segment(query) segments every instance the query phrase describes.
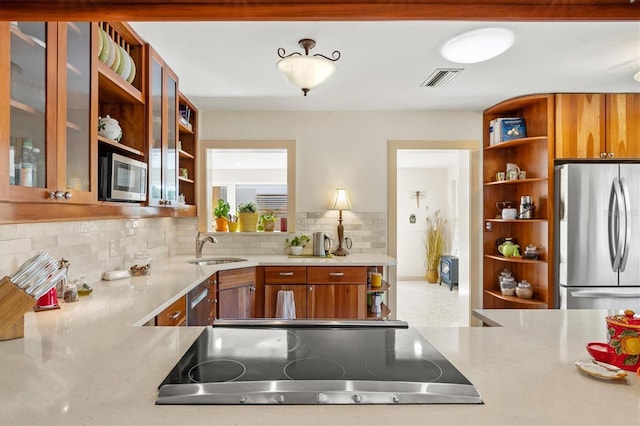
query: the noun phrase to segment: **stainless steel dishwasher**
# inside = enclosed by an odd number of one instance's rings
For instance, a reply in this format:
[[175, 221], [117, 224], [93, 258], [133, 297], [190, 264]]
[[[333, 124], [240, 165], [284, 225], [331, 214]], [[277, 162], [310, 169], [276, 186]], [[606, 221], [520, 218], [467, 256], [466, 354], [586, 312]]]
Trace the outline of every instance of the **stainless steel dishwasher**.
[[190, 291], [187, 295], [187, 326], [200, 326], [209, 325], [212, 323], [211, 312], [211, 300], [209, 296], [209, 280], [205, 280]]

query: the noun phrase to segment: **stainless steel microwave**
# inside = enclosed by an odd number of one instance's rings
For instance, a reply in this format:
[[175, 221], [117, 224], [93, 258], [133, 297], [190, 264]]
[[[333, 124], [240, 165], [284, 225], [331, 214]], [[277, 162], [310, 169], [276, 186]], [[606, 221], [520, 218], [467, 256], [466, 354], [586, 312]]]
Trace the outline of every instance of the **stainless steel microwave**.
[[104, 201], [122, 201], [135, 202], [146, 201], [147, 189], [147, 164], [107, 150], [101, 150], [99, 156], [98, 173], [99, 177], [98, 182], [98, 199]]

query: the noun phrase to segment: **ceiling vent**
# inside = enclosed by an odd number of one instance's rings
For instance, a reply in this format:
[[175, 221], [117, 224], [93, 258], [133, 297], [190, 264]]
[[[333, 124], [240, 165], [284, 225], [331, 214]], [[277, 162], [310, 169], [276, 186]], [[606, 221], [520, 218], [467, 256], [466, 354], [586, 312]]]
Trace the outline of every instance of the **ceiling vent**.
[[452, 80], [458, 74], [463, 71], [463, 69], [443, 68], [439, 68], [434, 71], [419, 87], [440, 87], [444, 86]]

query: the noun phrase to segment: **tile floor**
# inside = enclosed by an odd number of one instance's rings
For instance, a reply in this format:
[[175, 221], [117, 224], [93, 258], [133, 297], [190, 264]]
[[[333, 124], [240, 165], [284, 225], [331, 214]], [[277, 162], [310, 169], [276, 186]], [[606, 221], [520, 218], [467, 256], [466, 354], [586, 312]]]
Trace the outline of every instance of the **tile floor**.
[[398, 290], [397, 295], [397, 319], [407, 321], [410, 326], [425, 327], [458, 327], [459, 323], [458, 317], [459, 307], [457, 286], [450, 291], [448, 285], [444, 284], [440, 285], [427, 283], [426, 281], [397, 281]]

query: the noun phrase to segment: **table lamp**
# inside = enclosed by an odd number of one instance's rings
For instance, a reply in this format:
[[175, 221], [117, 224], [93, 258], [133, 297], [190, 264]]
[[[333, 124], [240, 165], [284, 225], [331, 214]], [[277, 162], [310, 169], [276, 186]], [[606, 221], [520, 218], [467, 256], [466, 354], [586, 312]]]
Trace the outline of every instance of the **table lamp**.
[[337, 249], [333, 253], [334, 255], [339, 256], [344, 256], [348, 255], [347, 250], [343, 247], [344, 235], [344, 228], [342, 224], [343, 220], [342, 215], [342, 210], [351, 210], [351, 205], [349, 199], [347, 190], [343, 188], [337, 188], [335, 193], [331, 207], [332, 210], [339, 210], [339, 224], [337, 229], [338, 235], [338, 245]]

